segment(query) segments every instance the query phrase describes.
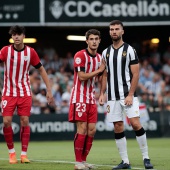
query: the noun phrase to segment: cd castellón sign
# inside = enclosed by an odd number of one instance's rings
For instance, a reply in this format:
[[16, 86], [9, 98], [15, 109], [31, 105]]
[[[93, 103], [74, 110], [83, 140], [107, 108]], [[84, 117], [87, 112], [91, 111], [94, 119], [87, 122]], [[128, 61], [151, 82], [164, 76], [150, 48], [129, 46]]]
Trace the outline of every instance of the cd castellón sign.
[[125, 21], [127, 25], [139, 25], [148, 24], [146, 25], [170, 24], [170, 0], [158, 0], [149, 1], [147, 0], [130, 0], [132, 1], [108, 0], [102, 1], [96, 0], [92, 1], [78, 0], [80, 1], [72, 0], [67, 1], [55, 0], [47, 1], [45, 6], [46, 8], [45, 21], [47, 23], [56, 22], [60, 24], [64, 24], [68, 23], [72, 25], [100, 25], [105, 25], [113, 19], [119, 19]]
[[0, 0], [0, 26], [8, 26], [14, 23], [18, 23], [22, 25], [29, 26], [29, 25], [36, 26], [99, 26], [108, 26], [108, 24], [111, 20], [116, 19], [122, 20], [126, 26], [137, 25], [137, 26], [152, 25], [170, 25], [170, 0], [107, 0], [35, 0], [29, 0], [25, 1], [21, 0], [17, 0], [13, 1], [9, 0]]
[[150, 3], [149, 2], [145, 0], [143, 1], [139, 0], [134, 3], [129, 4], [124, 1], [119, 1], [119, 3], [113, 3], [113, 0], [111, 4], [100, 1], [94, 1], [90, 2], [84, 1], [69, 1], [65, 3], [65, 4], [58, 0], [53, 0], [49, 5], [49, 9], [54, 17], [58, 20], [62, 14], [64, 14], [68, 17], [87, 17], [90, 15], [93, 17], [130, 17], [155, 16], [168, 16], [170, 15], [169, 4], [167, 3], [160, 3], [158, 4], [155, 0]]

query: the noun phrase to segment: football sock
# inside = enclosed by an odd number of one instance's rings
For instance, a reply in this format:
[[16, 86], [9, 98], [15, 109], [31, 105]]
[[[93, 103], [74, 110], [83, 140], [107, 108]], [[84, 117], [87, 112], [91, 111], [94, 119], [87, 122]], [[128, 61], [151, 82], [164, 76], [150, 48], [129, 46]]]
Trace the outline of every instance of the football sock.
[[136, 131], [135, 130], [136, 136], [136, 138], [140, 148], [143, 158], [144, 160], [145, 158], [149, 159], [148, 153], [148, 149], [146, 135], [145, 131], [142, 127], [140, 130]]
[[27, 152], [22, 151], [21, 154], [22, 155], [27, 155]]
[[26, 127], [21, 127], [20, 132], [20, 136], [22, 148], [22, 152], [25, 153], [27, 152], [28, 145], [30, 138], [30, 127], [28, 126], [24, 126]]
[[86, 136], [86, 137], [83, 150], [82, 155], [82, 161], [86, 161], [87, 156], [89, 153], [91, 149], [94, 137]]
[[76, 162], [82, 162], [82, 158], [81, 158], [83, 150], [85, 140], [86, 136], [87, 135], [79, 134], [78, 133], [75, 135], [74, 142], [74, 146], [75, 156]]
[[115, 133], [115, 139], [118, 150], [121, 157], [121, 158], [124, 162], [125, 163], [129, 164], [129, 161], [127, 151], [127, 142], [125, 137], [124, 132], [120, 133]]
[[7, 127], [3, 127], [3, 131], [5, 140], [9, 151], [9, 153], [11, 153], [15, 152], [14, 148], [13, 137], [13, 131], [11, 126], [9, 127], [5, 128]]
[[9, 153], [14, 153], [15, 151], [14, 147], [13, 149], [9, 149], [9, 151], [8, 149]]

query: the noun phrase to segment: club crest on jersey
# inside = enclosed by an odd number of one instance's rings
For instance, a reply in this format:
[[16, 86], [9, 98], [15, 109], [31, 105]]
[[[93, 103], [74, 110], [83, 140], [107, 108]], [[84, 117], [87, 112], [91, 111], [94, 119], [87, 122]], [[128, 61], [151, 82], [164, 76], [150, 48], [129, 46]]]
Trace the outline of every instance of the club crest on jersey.
[[77, 57], [75, 60], [76, 65], [77, 64], [80, 64], [81, 62], [81, 58]]
[[125, 57], [126, 57], [127, 52], [125, 51], [123, 51], [122, 56]]
[[108, 59], [109, 55], [109, 54], [107, 54], [106, 56]]
[[28, 60], [28, 56], [24, 56], [24, 60], [27, 61]]
[[82, 117], [82, 112], [78, 112], [78, 116], [81, 117]]

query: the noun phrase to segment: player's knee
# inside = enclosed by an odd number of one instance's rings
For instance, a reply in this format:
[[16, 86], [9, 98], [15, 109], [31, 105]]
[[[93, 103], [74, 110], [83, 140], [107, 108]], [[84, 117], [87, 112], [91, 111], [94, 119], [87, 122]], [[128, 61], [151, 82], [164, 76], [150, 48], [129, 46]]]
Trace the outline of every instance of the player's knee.
[[3, 122], [5, 128], [6, 126], [6, 128], [11, 126], [11, 121], [7, 119], [4, 119]]
[[29, 124], [29, 120], [26, 116], [25, 119], [23, 116], [20, 121], [22, 127], [23, 126], [28, 126]]
[[114, 124], [114, 128], [116, 132], [120, 132], [118, 131], [122, 132], [124, 129], [123, 122], [115, 122]]
[[140, 122], [138, 118], [134, 118], [136, 119], [131, 119], [130, 124], [131, 122], [131, 125], [135, 131], [140, 129], [142, 127]]
[[83, 126], [79, 126], [77, 129], [77, 132], [80, 134], [85, 134], [83, 135], [87, 134], [87, 128]]
[[140, 123], [136, 122], [134, 122], [131, 124], [134, 130], [136, 131], [140, 129], [141, 129], [141, 127]]
[[89, 129], [88, 130], [88, 135], [90, 136], [94, 136], [96, 132], [96, 127], [94, 127]]

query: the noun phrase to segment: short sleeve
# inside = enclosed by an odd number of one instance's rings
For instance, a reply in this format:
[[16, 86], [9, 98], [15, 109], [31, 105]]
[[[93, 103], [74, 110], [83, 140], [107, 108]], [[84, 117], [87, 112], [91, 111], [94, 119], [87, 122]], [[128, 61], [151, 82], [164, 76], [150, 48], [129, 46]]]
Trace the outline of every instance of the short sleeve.
[[84, 53], [80, 51], [81, 52], [76, 53], [74, 57], [74, 67], [77, 72], [80, 71], [85, 71], [85, 58]]
[[130, 53], [129, 55], [130, 57], [130, 65], [137, 64], [139, 63], [139, 61], [137, 53], [135, 49], [131, 47], [130, 50], [129, 54]]
[[34, 67], [40, 63], [40, 59], [36, 51], [32, 48], [31, 49], [31, 62], [30, 62], [33, 67], [34, 65]]
[[5, 60], [6, 62], [7, 54], [8, 47], [3, 47], [0, 51], [0, 60], [4, 62]]
[[102, 60], [103, 58], [106, 63], [106, 48], [102, 53]]

